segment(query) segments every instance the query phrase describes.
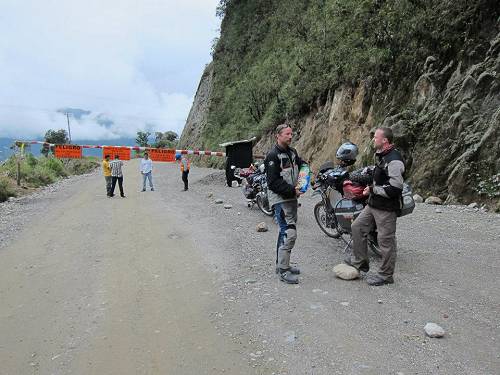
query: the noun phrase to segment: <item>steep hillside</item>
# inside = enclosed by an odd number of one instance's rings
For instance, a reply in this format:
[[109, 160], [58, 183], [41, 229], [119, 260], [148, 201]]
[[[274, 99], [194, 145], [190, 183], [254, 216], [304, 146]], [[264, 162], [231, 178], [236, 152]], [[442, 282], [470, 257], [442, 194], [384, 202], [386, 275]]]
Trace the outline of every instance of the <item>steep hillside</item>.
[[181, 139], [181, 145], [211, 148], [221, 142], [256, 135], [259, 139], [257, 150], [264, 153], [273, 142], [270, 131], [278, 124], [286, 120], [294, 126], [296, 136], [294, 142], [298, 149], [315, 167], [333, 156], [338, 145], [347, 139], [359, 144], [363, 152], [362, 163], [369, 162], [372, 151], [369, 145], [370, 130], [381, 124], [391, 126], [397, 134], [397, 144], [408, 160], [410, 178], [417, 190], [424, 194], [437, 194], [449, 202], [477, 200], [498, 202], [500, 187], [500, 76], [500, 8], [497, 1], [480, 0], [438, 1], [402, 0], [344, 1], [336, 0], [312, 1], [257, 0], [253, 1], [223, 0], [218, 10], [223, 17], [220, 40], [214, 45], [213, 61], [203, 75], [195, 102]]

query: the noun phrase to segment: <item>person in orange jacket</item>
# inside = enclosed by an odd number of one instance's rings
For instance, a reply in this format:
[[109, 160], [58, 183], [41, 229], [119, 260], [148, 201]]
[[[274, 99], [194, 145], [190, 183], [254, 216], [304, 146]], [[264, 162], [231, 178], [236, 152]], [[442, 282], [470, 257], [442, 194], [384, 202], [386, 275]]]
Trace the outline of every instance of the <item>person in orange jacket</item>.
[[176, 154], [176, 160], [180, 165], [180, 167], [182, 175], [182, 180], [184, 183], [184, 189], [181, 191], [187, 191], [188, 189], [188, 177], [190, 169], [190, 161], [185, 156], [184, 158], [180, 153]]
[[110, 155], [105, 155], [105, 157], [102, 163], [103, 174], [105, 179], [106, 185], [107, 196], [109, 197], [111, 193], [112, 180], [111, 169], [110, 164], [109, 166], [110, 159]]

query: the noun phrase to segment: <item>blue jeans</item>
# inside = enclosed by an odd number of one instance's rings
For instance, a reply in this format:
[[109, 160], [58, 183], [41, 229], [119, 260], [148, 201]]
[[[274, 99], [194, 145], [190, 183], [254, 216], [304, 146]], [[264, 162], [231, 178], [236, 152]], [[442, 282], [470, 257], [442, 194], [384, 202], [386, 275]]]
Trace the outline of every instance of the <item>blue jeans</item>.
[[276, 265], [278, 262], [278, 253], [280, 246], [282, 246], [284, 242], [284, 239], [286, 235], [287, 224], [285, 220], [284, 212], [283, 212], [281, 203], [279, 203], [274, 205], [274, 212], [276, 221], [279, 227], [279, 231], [276, 249]]
[[143, 173], [143, 190], [147, 189], [146, 188], [146, 179], [150, 180], [149, 181], [149, 185], [152, 190], [153, 188], [152, 177], [152, 173], [151, 171], [147, 173]]

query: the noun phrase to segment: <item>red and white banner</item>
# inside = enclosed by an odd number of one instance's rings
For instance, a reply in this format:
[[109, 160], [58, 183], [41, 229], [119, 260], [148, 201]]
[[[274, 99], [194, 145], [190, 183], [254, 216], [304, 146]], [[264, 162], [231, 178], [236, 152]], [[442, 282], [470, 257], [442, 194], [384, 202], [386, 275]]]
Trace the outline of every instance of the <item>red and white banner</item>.
[[77, 145], [56, 145], [54, 148], [54, 154], [56, 158], [77, 158], [77, 159], [82, 157], [82, 147]]
[[[130, 160], [130, 153], [132, 150], [137, 151], [147, 151], [150, 153], [152, 161], [175, 161], [175, 154], [209, 156], [225, 157], [227, 153], [217, 151], [195, 150], [184, 150], [162, 149], [134, 146], [119, 146], [97, 145], [69, 145], [79, 147], [82, 149], [103, 149], [103, 157], [108, 154], [109, 154], [112, 160], [117, 153], [119, 155], [121, 160]], [[60, 146], [58, 145], [40, 141], [15, 141], [16, 145], [20, 145], [41, 144], [50, 147]]]
[[103, 153], [103, 158], [107, 155], [109, 155], [111, 159], [115, 159], [115, 156], [119, 156], [119, 160], [130, 160], [131, 158], [131, 149], [127, 147], [117, 146], [104, 146], [102, 147]]

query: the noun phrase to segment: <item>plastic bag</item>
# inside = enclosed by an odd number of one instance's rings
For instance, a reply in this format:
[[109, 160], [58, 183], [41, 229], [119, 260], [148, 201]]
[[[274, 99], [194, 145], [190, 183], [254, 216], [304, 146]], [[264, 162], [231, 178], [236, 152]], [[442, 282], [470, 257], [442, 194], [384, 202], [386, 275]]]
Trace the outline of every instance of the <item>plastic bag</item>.
[[301, 193], [305, 193], [308, 189], [310, 185], [311, 177], [311, 171], [308, 165], [306, 164], [305, 164], [301, 166], [299, 171], [297, 187], [298, 187]]

